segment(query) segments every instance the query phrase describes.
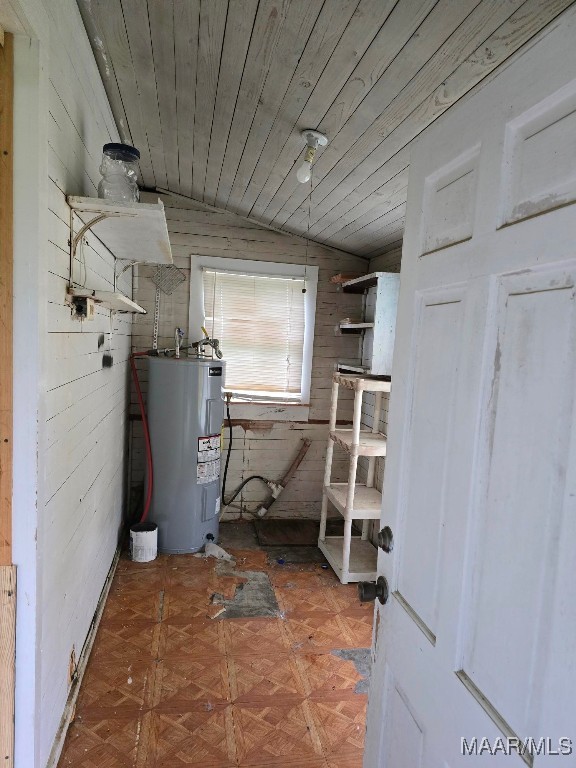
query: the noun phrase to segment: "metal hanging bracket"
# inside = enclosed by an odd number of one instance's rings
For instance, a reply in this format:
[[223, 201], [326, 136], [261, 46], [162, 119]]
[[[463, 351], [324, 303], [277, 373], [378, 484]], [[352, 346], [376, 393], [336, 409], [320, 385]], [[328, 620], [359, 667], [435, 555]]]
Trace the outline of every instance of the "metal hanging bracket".
[[76, 235], [74, 232], [74, 215], [75, 211], [71, 207], [70, 212], [70, 230], [71, 234], [70, 247], [70, 254], [69, 283], [73, 286], [73, 267], [78, 245], [87, 232], [91, 230], [98, 223], [109, 218], [130, 218], [135, 215], [130, 213], [110, 212], [104, 212], [97, 215], [88, 222], [84, 223]]

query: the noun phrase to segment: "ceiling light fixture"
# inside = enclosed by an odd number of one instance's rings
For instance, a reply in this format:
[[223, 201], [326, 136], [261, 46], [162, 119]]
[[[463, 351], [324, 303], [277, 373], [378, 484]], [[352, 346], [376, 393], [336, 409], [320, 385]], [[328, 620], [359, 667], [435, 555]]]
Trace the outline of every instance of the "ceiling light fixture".
[[316, 151], [319, 146], [326, 146], [328, 142], [327, 136], [313, 129], [304, 129], [301, 133], [302, 137], [307, 145], [304, 161], [297, 170], [297, 178], [300, 183], [307, 183], [311, 178], [312, 170], [312, 165]]

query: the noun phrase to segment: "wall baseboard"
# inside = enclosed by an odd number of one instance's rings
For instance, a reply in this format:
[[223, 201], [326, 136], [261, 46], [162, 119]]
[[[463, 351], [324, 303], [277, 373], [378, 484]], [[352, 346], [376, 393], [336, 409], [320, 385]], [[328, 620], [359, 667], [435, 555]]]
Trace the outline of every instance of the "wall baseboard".
[[45, 768], [56, 768], [62, 752], [69, 725], [74, 718], [76, 704], [83, 678], [94, 642], [117, 565], [121, 551], [119, 546], [115, 554], [104, 584], [91, 625], [89, 630], [76, 667], [75, 677], [71, 685], [67, 700], [48, 760]]

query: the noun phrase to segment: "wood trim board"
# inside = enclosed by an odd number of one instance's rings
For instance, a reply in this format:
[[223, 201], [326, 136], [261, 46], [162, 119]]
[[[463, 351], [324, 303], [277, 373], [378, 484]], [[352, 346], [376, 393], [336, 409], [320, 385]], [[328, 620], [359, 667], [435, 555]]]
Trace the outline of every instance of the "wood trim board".
[[13, 202], [12, 198], [13, 182], [13, 36], [6, 33], [4, 46], [0, 48], [0, 358], [2, 362], [0, 369], [0, 565], [11, 565], [11, 529], [12, 467], [12, 393], [13, 354], [12, 350], [13, 276]]
[[13, 374], [13, 135], [13, 35], [6, 33], [0, 51], [0, 358], [2, 362], [0, 366], [0, 759], [6, 768], [13, 768], [14, 764], [15, 644], [16, 584], [16, 568], [12, 564], [12, 486]]

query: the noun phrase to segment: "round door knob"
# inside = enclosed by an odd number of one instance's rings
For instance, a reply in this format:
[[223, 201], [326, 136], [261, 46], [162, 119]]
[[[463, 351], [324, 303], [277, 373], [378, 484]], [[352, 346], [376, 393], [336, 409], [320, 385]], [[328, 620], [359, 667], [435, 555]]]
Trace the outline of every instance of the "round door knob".
[[394, 546], [393, 535], [391, 528], [389, 526], [385, 526], [378, 534], [378, 545], [384, 552], [388, 553], [392, 552]]
[[385, 604], [388, 600], [389, 594], [388, 584], [384, 576], [380, 576], [375, 583], [371, 582], [358, 582], [358, 588], [359, 598], [361, 602], [371, 602], [378, 599], [381, 604]]

